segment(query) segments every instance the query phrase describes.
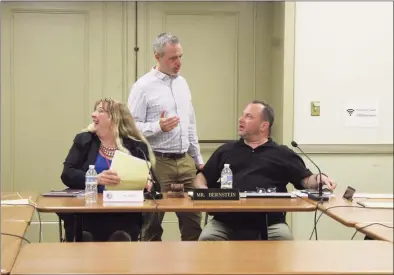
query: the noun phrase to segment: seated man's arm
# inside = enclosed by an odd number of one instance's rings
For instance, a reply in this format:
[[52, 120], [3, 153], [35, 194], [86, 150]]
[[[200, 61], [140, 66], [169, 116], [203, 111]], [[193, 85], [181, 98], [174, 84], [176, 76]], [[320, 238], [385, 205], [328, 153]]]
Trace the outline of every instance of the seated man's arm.
[[221, 171], [223, 168], [222, 158], [223, 150], [223, 146], [221, 146], [215, 151], [206, 163], [201, 171], [198, 171], [195, 182], [195, 188], [219, 188], [221, 184], [217, 182], [220, 177]]
[[[320, 179], [320, 174], [314, 174], [306, 167], [304, 162], [300, 156], [295, 153], [296, 152], [291, 151], [287, 166], [289, 167], [289, 181], [294, 185], [296, 189], [318, 189], [318, 183]], [[325, 175], [322, 174], [322, 179], [323, 185], [325, 185], [332, 190], [335, 189], [336, 185], [334, 181], [330, 179]]]
[[[303, 179], [302, 184], [303, 185], [305, 189], [318, 189], [319, 187], [320, 176], [319, 174], [315, 174]], [[334, 190], [336, 187], [336, 183], [326, 175], [322, 173], [321, 178], [322, 176], [322, 181], [323, 185], [332, 190]]]
[[316, 179], [316, 175], [313, 174], [309, 176], [303, 179], [302, 179], [301, 183], [303, 187], [303, 188], [308, 189], [318, 189], [318, 185]]
[[201, 172], [197, 174], [195, 182], [195, 188], [200, 189], [208, 188], [207, 180], [206, 179], [204, 175]]

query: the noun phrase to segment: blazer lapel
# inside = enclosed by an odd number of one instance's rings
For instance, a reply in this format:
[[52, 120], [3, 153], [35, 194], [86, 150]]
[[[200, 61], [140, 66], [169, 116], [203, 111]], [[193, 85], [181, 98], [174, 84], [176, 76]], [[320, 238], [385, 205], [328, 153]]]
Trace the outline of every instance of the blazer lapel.
[[[96, 137], [98, 136], [93, 136], [92, 139], [92, 141], [88, 154], [87, 162], [86, 162], [88, 165], [93, 164], [95, 164], [96, 160], [99, 150], [100, 144], [100, 140]], [[87, 166], [86, 168], [88, 168]]]

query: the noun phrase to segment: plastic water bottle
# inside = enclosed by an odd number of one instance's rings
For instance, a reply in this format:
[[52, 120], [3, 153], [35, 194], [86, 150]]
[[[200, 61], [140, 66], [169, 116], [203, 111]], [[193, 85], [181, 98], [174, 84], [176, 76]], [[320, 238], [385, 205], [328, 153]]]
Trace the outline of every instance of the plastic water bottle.
[[88, 204], [96, 203], [97, 201], [97, 173], [95, 170], [95, 166], [93, 165], [89, 165], [89, 169], [86, 173], [85, 178], [85, 202]]
[[224, 167], [221, 173], [221, 188], [224, 189], [229, 189], [233, 188], [233, 174], [230, 168], [230, 165], [228, 164], [224, 164]]

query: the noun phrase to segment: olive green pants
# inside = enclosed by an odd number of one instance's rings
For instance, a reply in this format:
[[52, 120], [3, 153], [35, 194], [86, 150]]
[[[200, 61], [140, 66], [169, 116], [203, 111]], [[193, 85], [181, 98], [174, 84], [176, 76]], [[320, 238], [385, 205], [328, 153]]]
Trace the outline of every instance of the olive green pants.
[[[187, 153], [185, 157], [178, 159], [171, 159], [156, 156], [156, 164], [154, 170], [156, 177], [160, 184], [162, 193], [166, 193], [170, 190], [171, 184], [184, 184], [185, 197], [187, 195], [187, 191], [193, 190], [194, 186], [194, 182], [196, 175], [196, 169], [194, 161]], [[179, 227], [182, 241], [197, 241], [201, 233], [201, 213], [193, 212], [195, 213], [178, 212], [180, 213], [176, 213], [179, 223]], [[157, 212], [153, 213], [144, 213], [143, 216], [144, 222], [142, 228], [142, 241], [161, 241], [162, 239], [163, 229], [161, 225], [164, 217], [165, 212]]]
[[[240, 240], [260, 240], [260, 231], [254, 230], [235, 230], [223, 223], [214, 219], [211, 219], [204, 228], [200, 236], [199, 241], [217, 241]], [[286, 223], [279, 223], [271, 225], [267, 228], [268, 240], [293, 240], [292, 232], [289, 227]]]

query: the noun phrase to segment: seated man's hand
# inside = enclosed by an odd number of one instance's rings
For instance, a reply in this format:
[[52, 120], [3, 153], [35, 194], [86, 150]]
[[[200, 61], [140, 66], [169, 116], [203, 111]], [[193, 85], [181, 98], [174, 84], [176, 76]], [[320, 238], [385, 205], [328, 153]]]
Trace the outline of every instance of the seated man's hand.
[[101, 185], [115, 185], [120, 184], [120, 178], [117, 173], [117, 172], [110, 170], [105, 170], [97, 176], [97, 183]]
[[[333, 180], [328, 178], [327, 176], [323, 175], [322, 176], [322, 180], [323, 186], [327, 186], [327, 188], [331, 189], [329, 190], [334, 190], [336, 188], [336, 184]], [[317, 178], [317, 182], [320, 182], [320, 176], [318, 173]]]

